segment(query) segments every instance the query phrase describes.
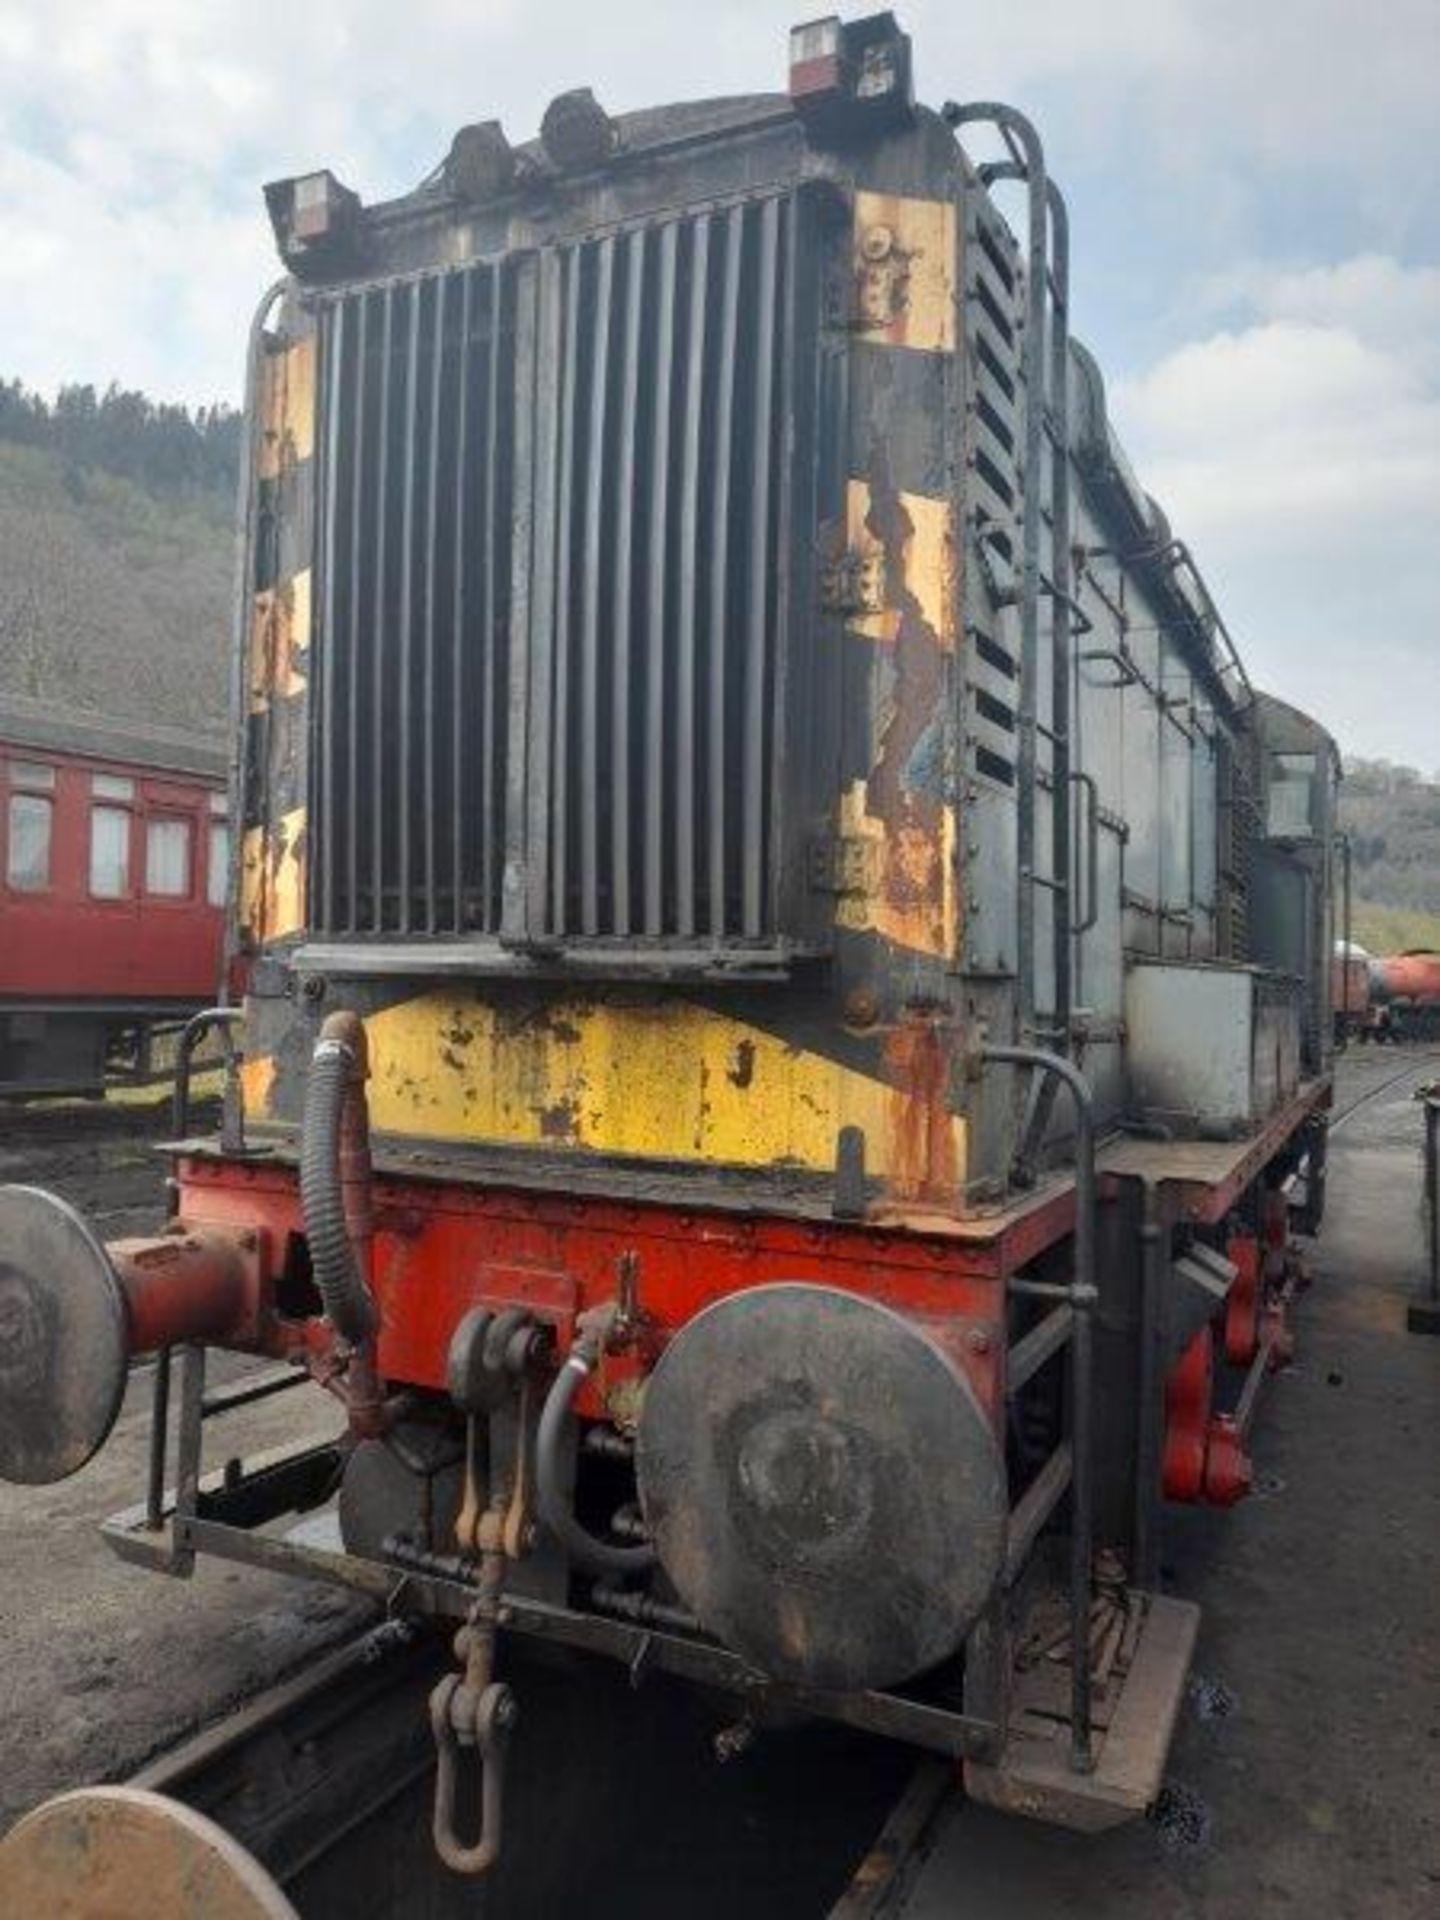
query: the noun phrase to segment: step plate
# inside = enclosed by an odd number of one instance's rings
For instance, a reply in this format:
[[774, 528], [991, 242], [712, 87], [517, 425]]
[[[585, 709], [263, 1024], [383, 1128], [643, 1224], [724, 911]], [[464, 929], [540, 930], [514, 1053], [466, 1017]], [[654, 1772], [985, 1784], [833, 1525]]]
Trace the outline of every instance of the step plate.
[[1056, 1711], [1054, 1672], [1042, 1663], [1016, 1677], [1009, 1736], [1001, 1760], [993, 1766], [967, 1762], [964, 1773], [967, 1795], [980, 1803], [1081, 1831], [1100, 1832], [1141, 1815], [1158, 1796], [1201, 1618], [1198, 1605], [1162, 1595], [1149, 1595], [1134, 1655], [1102, 1727], [1098, 1713], [1094, 1724], [1095, 1768], [1090, 1774], [1075, 1773], [1069, 1765], [1069, 1726]]

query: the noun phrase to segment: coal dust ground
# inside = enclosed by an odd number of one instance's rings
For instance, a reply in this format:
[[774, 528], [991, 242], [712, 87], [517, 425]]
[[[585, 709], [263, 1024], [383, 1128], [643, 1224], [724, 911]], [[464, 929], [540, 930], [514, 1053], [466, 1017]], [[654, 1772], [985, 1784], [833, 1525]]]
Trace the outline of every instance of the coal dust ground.
[[[1412, 1088], [1440, 1065], [1435, 1053], [1359, 1049], [1340, 1063], [1340, 1107], [1377, 1088], [1333, 1137], [1329, 1218], [1297, 1316], [1298, 1358], [1266, 1395], [1253, 1433], [1259, 1491], [1231, 1514], [1179, 1510], [1170, 1516], [1166, 1577], [1205, 1608], [1195, 1671], [1158, 1816], [1098, 1839], [1083, 1839], [956, 1802], [901, 1910], [908, 1920], [1031, 1920], [1083, 1915], [1128, 1920], [1422, 1920], [1440, 1909], [1440, 1340], [1405, 1333], [1405, 1305], [1421, 1276], [1419, 1117]], [[96, 1520], [139, 1497], [144, 1467], [149, 1370], [139, 1368], [113, 1442], [80, 1476], [53, 1489], [0, 1489], [0, 1655], [5, 1711], [0, 1747], [0, 1829], [39, 1798], [80, 1782], [124, 1776], [148, 1755], [293, 1670], [374, 1614], [334, 1592], [203, 1561], [188, 1584], [119, 1564], [97, 1537]], [[585, 1781], [609, 1780], [607, 1833], [584, 1909], [595, 1916], [732, 1913], [817, 1918], [866, 1847], [903, 1777], [897, 1750], [837, 1743], [823, 1730], [762, 1740], [718, 1775], [706, 1772], [713, 1716], [679, 1705], [664, 1727], [663, 1691], [646, 1687], [642, 1706], [620, 1685], [606, 1719], [556, 1746], [550, 1818], [514, 1837], [543, 1852], [568, 1847], [590, 1803]], [[103, 1234], [144, 1230], [162, 1217], [161, 1170], [145, 1146], [164, 1120], [73, 1109], [70, 1122], [0, 1115], [0, 1179], [51, 1185], [99, 1215]], [[228, 1452], [293, 1439], [302, 1420], [333, 1429], [328, 1403], [307, 1391], [235, 1415]], [[639, 1763], [636, 1743], [677, 1756], [671, 1770]], [[521, 1898], [505, 1912], [556, 1912]], [[635, 1788], [617, 1797], [613, 1781], [634, 1774]]]

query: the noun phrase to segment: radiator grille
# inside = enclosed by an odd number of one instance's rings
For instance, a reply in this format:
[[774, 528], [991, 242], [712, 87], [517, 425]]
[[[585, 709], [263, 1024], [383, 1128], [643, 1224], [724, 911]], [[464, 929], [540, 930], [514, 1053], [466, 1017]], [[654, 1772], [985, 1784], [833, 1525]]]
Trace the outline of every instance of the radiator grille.
[[323, 431], [320, 446], [319, 752], [311, 924], [331, 933], [494, 932], [500, 925], [502, 843], [498, 831], [505, 774], [512, 566], [510, 531], [515, 422], [512, 378], [520, 273], [513, 266], [482, 266], [347, 295], [325, 308], [321, 325]]
[[316, 766], [311, 926], [332, 936], [496, 934], [520, 940], [766, 942], [777, 937], [777, 752], [787, 586], [796, 367], [814, 366], [818, 300], [797, 320], [796, 202], [783, 194], [334, 297], [321, 307]]

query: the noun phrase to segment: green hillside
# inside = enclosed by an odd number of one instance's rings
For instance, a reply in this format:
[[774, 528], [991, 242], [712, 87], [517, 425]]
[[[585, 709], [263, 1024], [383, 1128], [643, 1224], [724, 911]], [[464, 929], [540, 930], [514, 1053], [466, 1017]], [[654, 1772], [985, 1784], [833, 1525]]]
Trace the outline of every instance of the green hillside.
[[1414, 770], [1384, 761], [1347, 760], [1340, 807], [1341, 826], [1349, 833], [1352, 848], [1355, 939], [1374, 953], [1393, 952], [1420, 946], [1440, 948], [1440, 783], [1424, 779]]
[[72, 405], [51, 407], [0, 381], [0, 690], [104, 715], [216, 731], [225, 728], [228, 638], [233, 567], [233, 417], [154, 408], [140, 396], [71, 389]]

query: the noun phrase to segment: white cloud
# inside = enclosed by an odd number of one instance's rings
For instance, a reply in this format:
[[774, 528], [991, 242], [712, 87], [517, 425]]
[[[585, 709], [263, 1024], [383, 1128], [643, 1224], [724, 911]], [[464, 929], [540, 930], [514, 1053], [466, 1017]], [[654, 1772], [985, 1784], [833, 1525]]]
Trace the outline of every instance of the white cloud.
[[[1435, 567], [1440, 431], [1440, 143], [1440, 4], [1394, 0], [1367, 13], [1342, 0], [970, 0], [899, 0], [923, 98], [1009, 98], [1034, 113], [1072, 205], [1078, 282], [1077, 323], [1099, 351], [1136, 464], [1196, 550], [1265, 676], [1363, 732], [1354, 744], [1435, 764], [1440, 744], [1424, 744], [1440, 701]], [[254, 0], [243, 8], [192, 0], [56, 0], [47, 8], [0, 5], [0, 366], [47, 390], [65, 379], [119, 380], [190, 401], [237, 395], [247, 316], [276, 267], [258, 190], [263, 181], [327, 163], [372, 201], [407, 189], [442, 156], [459, 123], [496, 114], [525, 139], [553, 93], [588, 82], [611, 108], [783, 86], [788, 12], [765, 0], [706, 7], [667, 0], [530, 0]], [[1145, 336], [1136, 315], [1152, 316], [1176, 350], [1122, 379], [1115, 341]], [[1376, 672], [1349, 690], [1358, 635]], [[1421, 700], [1383, 690], [1428, 674]]]
[[1440, 580], [1432, 560], [1440, 548], [1440, 373], [1427, 320], [1440, 296], [1440, 274], [1373, 255], [1285, 273], [1238, 269], [1220, 289], [1226, 304], [1248, 299], [1253, 324], [1192, 341], [1111, 390], [1116, 422], [1148, 485], [1199, 555], [1257, 676], [1316, 710], [1353, 751], [1388, 754], [1431, 769], [1440, 762]]
[[[0, 268], [7, 312], [0, 364], [37, 382], [113, 373], [195, 398], [234, 388], [236, 350], [267, 245], [257, 188], [265, 178], [328, 163], [371, 199], [403, 190], [440, 157], [458, 123], [498, 112], [524, 138], [553, 92], [589, 81], [612, 106], [783, 85], [787, 15], [769, 0], [736, 0], [720, 9], [642, 0], [521, 6], [518, 0], [256, 0], [242, 9], [180, 0], [58, 0], [47, 10], [0, 10], [0, 214], [9, 247], [32, 263], [30, 275]], [[1256, 169], [1277, 166], [1331, 175], [1345, 204], [1374, 197], [1379, 245], [1434, 201], [1430, 132], [1440, 60], [1440, 8], [1431, 0], [1389, 0], [1382, 18], [1365, 19], [1340, 0], [1110, 0], [1099, 9], [1064, 0], [1008, 0], [1004, 7], [918, 0], [900, 10], [915, 39], [921, 96], [1012, 97], [1036, 109], [1060, 161], [1110, 168], [1115, 195], [1154, 195], [1156, 177], [1186, 177], [1174, 214], [1195, 229], [1241, 227], [1254, 198], [1282, 185]], [[148, 305], [122, 282], [133, 258], [199, 324], [147, 341], [120, 324]], [[70, 181], [16, 177], [23, 158], [47, 162]], [[196, 300], [197, 255], [213, 288]]]
[[1440, 378], [1440, 266], [1404, 266], [1392, 256], [1371, 252], [1333, 264], [1286, 268], [1252, 262], [1209, 277], [1200, 291], [1203, 304], [1219, 310], [1246, 306], [1265, 318], [1343, 330], [1403, 358], [1408, 365], [1433, 379]]

